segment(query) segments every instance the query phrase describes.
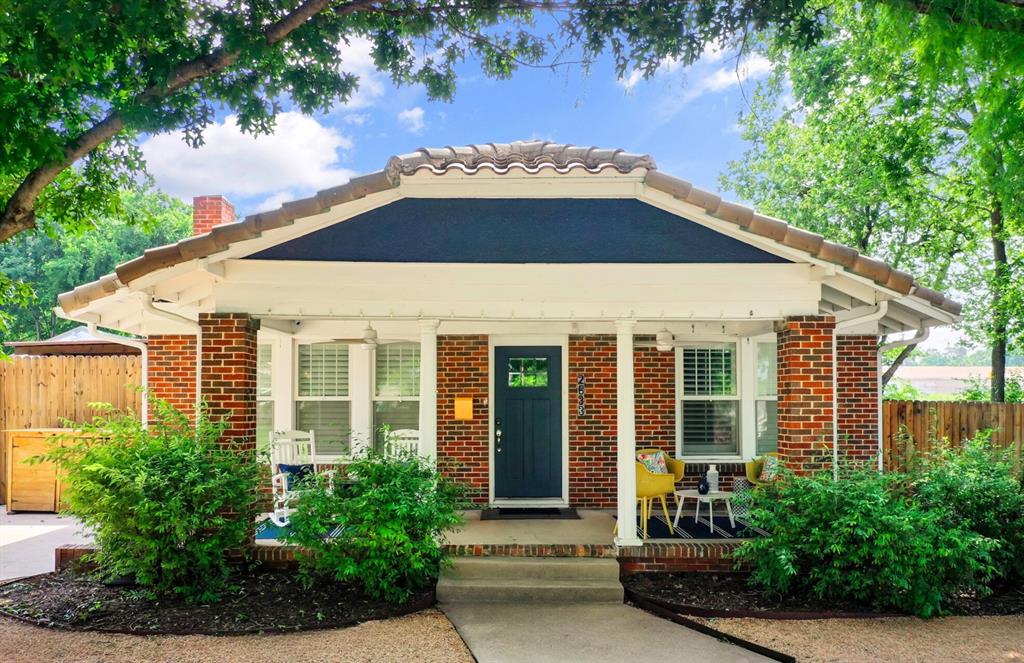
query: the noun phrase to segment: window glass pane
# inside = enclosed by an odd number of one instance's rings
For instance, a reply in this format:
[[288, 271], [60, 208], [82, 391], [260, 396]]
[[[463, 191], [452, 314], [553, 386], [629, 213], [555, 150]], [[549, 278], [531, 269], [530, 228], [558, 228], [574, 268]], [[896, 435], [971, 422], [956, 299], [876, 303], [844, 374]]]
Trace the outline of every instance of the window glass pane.
[[759, 455], [764, 453], [777, 451], [778, 444], [777, 439], [778, 434], [777, 423], [777, 401], [758, 400], [755, 407], [756, 427], [756, 453]]
[[419, 397], [419, 383], [420, 349], [418, 344], [412, 343], [397, 343], [378, 346], [375, 352], [375, 392], [377, 396], [388, 397]]
[[545, 356], [540, 358], [508, 358], [508, 387], [546, 387], [548, 383], [548, 360]]
[[687, 396], [719, 396], [736, 394], [735, 363], [735, 347], [731, 345], [718, 345], [705, 347], [682, 347], [683, 377], [683, 394]]
[[738, 453], [738, 420], [739, 402], [730, 400], [700, 401], [688, 401], [682, 401], [682, 442], [684, 455], [734, 455]]
[[273, 401], [264, 400], [256, 402], [256, 445], [258, 450], [264, 450], [269, 444], [269, 437], [270, 433], [273, 429], [273, 423], [274, 405]]
[[384, 439], [381, 428], [385, 426], [392, 432], [404, 430], [419, 430], [419, 401], [379, 401], [374, 403], [374, 416], [373, 427], [375, 432], [374, 449], [378, 451], [382, 450]]
[[298, 349], [298, 396], [303, 397], [336, 397], [348, 395], [348, 387], [349, 345], [342, 343], [318, 343], [314, 344], [300, 345]]
[[257, 350], [256, 383], [256, 398], [267, 397], [271, 397], [271, 372], [272, 346], [268, 344], [259, 344]]
[[776, 343], [757, 343], [757, 396], [775, 396], [777, 392], [777, 354]]
[[324, 453], [349, 453], [351, 427], [350, 420], [351, 412], [350, 403], [346, 401], [298, 401], [296, 405], [296, 429], [305, 431], [314, 430], [317, 454]]

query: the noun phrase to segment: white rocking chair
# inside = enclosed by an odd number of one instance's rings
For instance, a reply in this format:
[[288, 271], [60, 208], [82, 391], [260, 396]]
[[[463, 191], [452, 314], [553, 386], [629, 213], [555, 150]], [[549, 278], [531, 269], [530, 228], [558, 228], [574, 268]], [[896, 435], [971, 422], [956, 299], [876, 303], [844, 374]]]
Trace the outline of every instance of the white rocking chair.
[[270, 436], [270, 451], [272, 478], [273, 509], [269, 517], [276, 526], [285, 527], [289, 524], [290, 514], [295, 511], [289, 505], [296, 496], [296, 491], [289, 484], [289, 479], [295, 475], [280, 470], [280, 465], [311, 465], [313, 474], [319, 474], [314, 431], [271, 431]]
[[404, 451], [418, 453], [419, 449], [420, 434], [418, 430], [410, 429], [398, 429], [390, 432], [387, 437], [386, 444], [386, 453], [393, 454]]

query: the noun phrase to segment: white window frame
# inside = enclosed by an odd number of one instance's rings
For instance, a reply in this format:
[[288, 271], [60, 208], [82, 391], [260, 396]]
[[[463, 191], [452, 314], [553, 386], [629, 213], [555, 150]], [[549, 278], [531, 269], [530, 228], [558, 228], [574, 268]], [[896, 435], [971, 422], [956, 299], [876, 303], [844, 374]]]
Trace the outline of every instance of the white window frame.
[[[275, 387], [275, 359], [278, 351], [277, 344], [268, 339], [257, 338], [257, 376], [259, 363], [258, 358], [259, 348], [264, 347], [268, 348], [270, 352], [269, 373], [269, 394], [261, 395], [257, 384], [255, 399], [257, 404], [267, 402], [271, 403], [271, 431], [276, 430], [277, 411]], [[261, 449], [269, 443], [269, 435], [263, 439], [256, 439], [256, 448]]]
[[[291, 402], [294, 422], [298, 423], [298, 403], [303, 402], [332, 402], [336, 401], [349, 402], [349, 412], [350, 416], [349, 427], [349, 446], [350, 452], [355, 450], [357, 443], [357, 437], [360, 432], [356, 427], [356, 404], [359, 400], [352, 397], [360, 381], [356, 380], [354, 360], [359, 353], [355, 352], [352, 345], [348, 345], [348, 396], [299, 396], [300, 387], [299, 372], [300, 363], [298, 355], [300, 346], [305, 345], [313, 345], [326, 342], [333, 342], [329, 339], [304, 339], [293, 343], [292, 366], [293, 389]], [[317, 457], [319, 461], [332, 462], [351, 458], [352, 454], [328, 452], [323, 452], [318, 449]], [[365, 356], [370, 353], [360, 353]]]
[[[752, 363], [753, 367], [752, 374], [754, 407], [753, 405], [753, 417], [751, 421], [753, 439], [752, 457], [757, 454], [757, 433], [756, 406], [759, 401], [774, 402], [778, 402], [778, 396], [777, 335], [773, 333], [749, 338], [750, 343], [752, 346]], [[775, 394], [770, 396], [762, 396], [757, 393], [757, 364], [758, 358], [757, 349], [760, 344], [769, 344], [774, 348], [776, 355], [776, 385]]]
[[[377, 431], [374, 419], [375, 409], [374, 405], [378, 402], [415, 402], [420, 403], [421, 397], [421, 386], [419, 382], [419, 374], [418, 369], [416, 382], [417, 396], [380, 396], [377, 392], [376, 354], [381, 348], [374, 348], [369, 365], [369, 387], [370, 401], [369, 406], [370, 428], [370, 440], [376, 439]], [[395, 343], [414, 346], [418, 354], [421, 348], [418, 340], [396, 339]], [[423, 358], [418, 355], [421, 363]]]
[[[757, 357], [756, 352], [758, 343], [774, 343], [778, 341], [775, 333], [747, 337], [727, 336], [709, 336], [686, 340], [675, 347], [675, 380], [676, 456], [685, 461], [693, 463], [710, 462], [741, 462], [756, 457], [756, 400], [769, 400], [757, 398]], [[683, 455], [682, 404], [684, 400], [708, 401], [715, 400], [735, 401], [739, 402], [737, 454], [701, 455]], [[735, 349], [736, 395], [724, 396], [685, 396], [683, 392], [683, 361], [682, 350], [686, 347], [705, 347], [730, 343]]]

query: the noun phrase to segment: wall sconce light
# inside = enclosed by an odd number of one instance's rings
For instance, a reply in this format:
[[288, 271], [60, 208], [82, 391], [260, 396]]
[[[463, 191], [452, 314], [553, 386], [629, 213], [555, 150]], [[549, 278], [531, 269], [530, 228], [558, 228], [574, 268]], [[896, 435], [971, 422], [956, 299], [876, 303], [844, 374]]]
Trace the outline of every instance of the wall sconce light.
[[657, 333], [656, 338], [656, 350], [663, 352], [671, 351], [674, 347], [674, 337], [672, 333], [665, 328]]

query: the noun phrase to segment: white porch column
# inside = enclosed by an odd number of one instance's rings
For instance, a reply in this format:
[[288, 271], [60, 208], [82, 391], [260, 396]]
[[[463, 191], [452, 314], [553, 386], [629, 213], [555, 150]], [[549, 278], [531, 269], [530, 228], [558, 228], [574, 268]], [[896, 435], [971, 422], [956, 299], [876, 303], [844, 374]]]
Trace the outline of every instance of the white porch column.
[[420, 320], [420, 390], [419, 413], [420, 454], [436, 463], [437, 445], [437, 331], [440, 324], [438, 320]]
[[615, 543], [620, 546], [642, 545], [636, 533], [636, 475], [635, 465], [636, 445], [635, 412], [634, 345], [633, 332], [636, 320], [617, 320], [615, 324], [617, 340], [617, 372], [616, 376], [617, 396], [617, 515], [619, 526]]

